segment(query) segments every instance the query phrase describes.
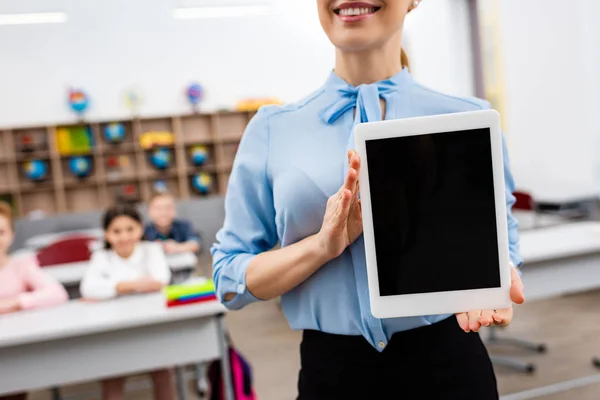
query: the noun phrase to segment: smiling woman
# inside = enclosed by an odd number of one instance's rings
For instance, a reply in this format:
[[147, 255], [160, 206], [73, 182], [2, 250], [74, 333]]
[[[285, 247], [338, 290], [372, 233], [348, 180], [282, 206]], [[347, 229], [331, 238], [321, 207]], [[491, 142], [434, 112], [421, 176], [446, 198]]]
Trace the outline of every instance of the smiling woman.
[[[498, 399], [498, 392], [491, 362], [477, 332], [481, 326], [506, 325], [512, 320], [512, 308], [501, 310], [465, 310], [457, 315], [430, 315], [407, 318], [377, 319], [371, 314], [362, 227], [361, 203], [358, 193], [358, 177], [361, 161], [354, 151], [354, 126], [364, 122], [489, 109], [489, 103], [479, 99], [448, 96], [424, 87], [413, 80], [401, 48], [405, 17], [421, 3], [409, 0], [371, 0], [367, 1], [317, 0], [319, 18], [322, 28], [336, 50], [335, 67], [324, 84], [309, 96], [293, 104], [263, 107], [247, 126], [231, 173], [225, 202], [226, 219], [211, 250], [213, 257], [213, 276], [218, 297], [229, 309], [239, 309], [251, 303], [281, 296], [283, 310], [292, 328], [303, 330], [298, 391], [300, 400], [361, 398], [370, 399], [391, 398]], [[504, 168], [511, 263], [520, 267], [517, 224], [510, 212], [513, 202], [514, 184], [505, 150]], [[518, 275], [514, 269], [511, 296], [515, 303], [523, 302], [523, 289]]]

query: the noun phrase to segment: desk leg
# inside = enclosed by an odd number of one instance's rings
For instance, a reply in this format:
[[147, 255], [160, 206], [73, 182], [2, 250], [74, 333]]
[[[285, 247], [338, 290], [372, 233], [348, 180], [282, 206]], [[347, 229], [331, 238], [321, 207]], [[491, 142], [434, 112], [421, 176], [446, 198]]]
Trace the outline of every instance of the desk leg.
[[61, 394], [60, 393], [60, 389], [58, 388], [52, 388], [51, 390], [52, 396], [52, 400], [62, 400]]
[[222, 315], [217, 316], [217, 326], [221, 357], [222, 377], [224, 382], [225, 396], [225, 400], [235, 400], [233, 392], [231, 370], [229, 355], [229, 350], [228, 345], [226, 339], [226, 332], [224, 322], [224, 314], [220, 314]]
[[185, 371], [183, 367], [179, 366], [175, 368], [175, 373], [177, 388], [178, 396], [180, 400], [187, 400], [187, 394], [185, 382]]

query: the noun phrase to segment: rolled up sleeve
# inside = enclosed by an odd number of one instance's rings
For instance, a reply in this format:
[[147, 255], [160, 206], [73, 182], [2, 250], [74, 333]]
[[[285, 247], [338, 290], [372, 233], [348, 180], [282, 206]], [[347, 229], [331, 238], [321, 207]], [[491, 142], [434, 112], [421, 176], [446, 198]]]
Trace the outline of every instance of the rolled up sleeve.
[[[213, 278], [218, 299], [229, 309], [240, 309], [249, 304], [260, 300], [251, 294], [246, 285], [246, 272], [249, 264], [256, 255], [271, 249], [277, 244], [277, 238], [272, 190], [267, 170], [269, 147], [268, 108], [262, 108], [249, 123], [240, 142], [229, 180], [225, 200], [225, 220], [223, 226], [216, 235], [216, 241], [211, 248], [213, 263]], [[224, 296], [229, 293], [236, 294], [230, 301], [224, 301]]]

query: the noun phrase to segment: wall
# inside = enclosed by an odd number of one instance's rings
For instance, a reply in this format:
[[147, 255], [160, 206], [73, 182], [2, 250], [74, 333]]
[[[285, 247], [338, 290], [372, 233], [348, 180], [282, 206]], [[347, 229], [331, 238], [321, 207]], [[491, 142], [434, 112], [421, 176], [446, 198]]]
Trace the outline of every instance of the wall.
[[[206, 88], [205, 108], [213, 109], [232, 105], [241, 98], [249, 96], [277, 96], [289, 102], [304, 96], [322, 84], [334, 62], [333, 49], [319, 27], [314, 1], [275, 0], [277, 15], [225, 20], [176, 20], [171, 18], [171, 9], [185, 1], [103, 0], [85, 1], [63, 0], [0, 0], [0, 13], [64, 11], [69, 14], [69, 23], [52, 25], [0, 26], [0, 127], [64, 122], [76, 120], [66, 104], [67, 89], [71, 86], [83, 88], [91, 95], [91, 105], [86, 117], [91, 120], [125, 117], [130, 114], [124, 104], [124, 89], [133, 85], [140, 87], [145, 100], [140, 111], [145, 116], [187, 112], [189, 108], [183, 92], [189, 82], [199, 80]], [[468, 94], [472, 92], [466, 11], [463, 0], [427, 0], [411, 17], [411, 51], [415, 76], [428, 86], [451, 93]]]
[[475, 91], [474, 85], [469, 18], [467, 2], [462, 0], [428, 0], [421, 3], [415, 11], [408, 15], [404, 33], [411, 64], [415, 78], [427, 85], [445, 93], [462, 96], [473, 96]]
[[596, 116], [600, 103], [597, 73], [600, 63], [597, 20], [600, 15], [597, 0], [571, 0], [567, 6], [563, 0], [501, 0], [504, 67], [506, 87], [507, 122], [513, 170], [519, 187], [533, 192], [537, 197], [548, 198], [597, 193], [600, 186], [597, 177], [599, 156], [595, 146], [600, 132]]

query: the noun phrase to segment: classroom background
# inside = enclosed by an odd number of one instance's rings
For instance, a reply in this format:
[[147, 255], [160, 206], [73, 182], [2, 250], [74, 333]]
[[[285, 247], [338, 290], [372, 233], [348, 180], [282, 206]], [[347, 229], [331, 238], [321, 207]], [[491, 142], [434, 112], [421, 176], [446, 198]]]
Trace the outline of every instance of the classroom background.
[[[246, 125], [261, 105], [294, 102], [325, 82], [334, 62], [334, 50], [319, 26], [314, 1], [268, 0], [209, 1], [199, 0], [141, 1], [0, 0], [0, 199], [10, 204], [16, 217], [12, 254], [35, 253], [43, 270], [64, 285], [72, 300], [56, 309], [0, 317], [0, 394], [25, 389], [31, 399], [96, 399], [101, 395], [94, 381], [113, 369], [132, 376], [126, 387], [127, 398], [151, 398], [151, 385], [141, 373], [159, 366], [176, 365], [177, 393], [183, 398], [208, 396], [216, 376], [246, 362], [251, 368], [254, 391], [260, 400], [292, 399], [296, 390], [301, 332], [291, 331], [276, 300], [255, 304], [242, 311], [228, 313], [213, 300], [189, 307], [166, 307], [161, 296], [145, 301], [125, 299], [97, 306], [92, 314], [78, 300], [78, 287], [91, 256], [90, 244], [103, 237], [99, 219], [106, 207], [121, 201], [137, 206], [147, 221], [148, 202], [155, 192], [169, 193], [176, 199], [177, 217], [189, 221], [201, 238], [201, 250], [168, 257], [174, 277], [170, 301], [187, 293], [182, 283], [193, 277], [198, 289], [211, 277], [210, 247], [223, 221], [223, 199], [236, 150]], [[445, 93], [486, 98], [500, 112], [517, 188], [514, 212], [520, 222], [526, 304], [516, 307], [513, 324], [506, 329], [488, 328], [481, 332], [492, 355], [502, 399], [600, 399], [600, 226], [597, 203], [600, 190], [600, 73], [600, 1], [591, 0], [427, 0], [407, 18], [403, 41], [414, 77], [425, 85]], [[105, 355], [107, 345], [127, 356], [124, 362]], [[222, 357], [225, 348], [236, 349], [232, 357]]]

